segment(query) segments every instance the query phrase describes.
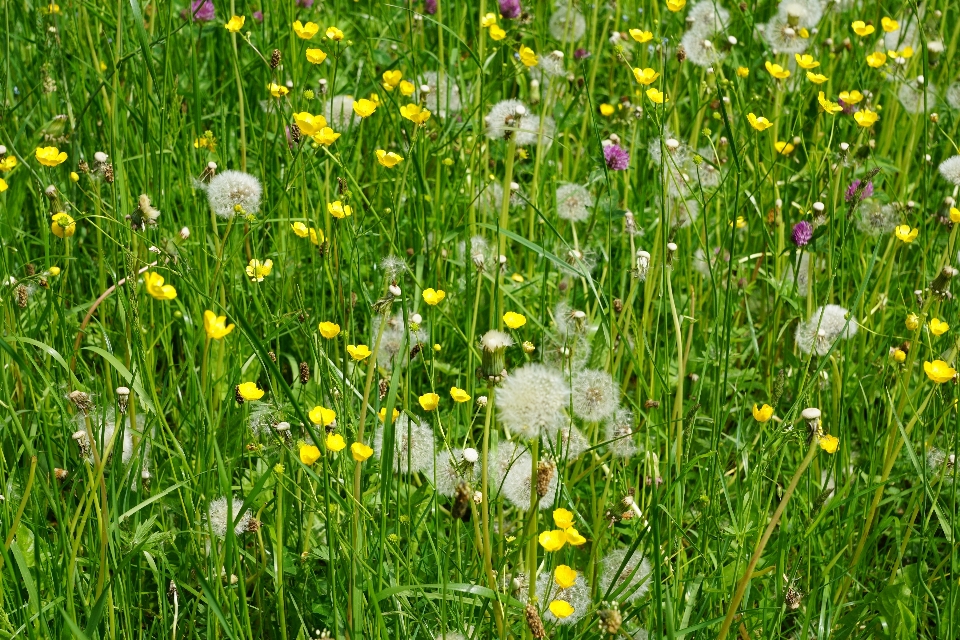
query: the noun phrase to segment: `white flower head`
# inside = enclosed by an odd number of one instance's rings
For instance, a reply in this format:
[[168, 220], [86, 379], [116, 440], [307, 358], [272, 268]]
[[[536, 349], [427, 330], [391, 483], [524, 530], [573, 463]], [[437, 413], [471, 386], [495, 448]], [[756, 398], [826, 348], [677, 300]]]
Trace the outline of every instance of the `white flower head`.
[[335, 131], [339, 132], [351, 128], [356, 125], [360, 118], [356, 114], [353, 109], [354, 100], [352, 96], [346, 95], [336, 95], [327, 104], [324, 110], [324, 116], [329, 126]]
[[441, 495], [448, 497], [453, 497], [458, 486], [462, 483], [473, 484], [477, 475], [478, 467], [467, 460], [462, 449], [448, 449], [444, 447], [436, 456], [435, 471], [433, 479], [436, 492]]
[[527, 439], [538, 437], [543, 433], [550, 435], [555, 434], [565, 418], [563, 412], [569, 401], [569, 390], [562, 374], [556, 370], [541, 364], [530, 363], [512, 372], [504, 383], [497, 396], [496, 403], [501, 421], [510, 431]]
[[594, 198], [588, 189], [578, 184], [563, 183], [556, 189], [557, 214], [559, 218], [575, 222], [586, 220], [590, 214], [590, 210], [594, 205]]
[[575, 42], [579, 40], [584, 36], [586, 29], [586, 21], [583, 15], [578, 11], [570, 3], [564, 2], [559, 5], [551, 16], [548, 26], [549, 32], [554, 39], [564, 43]]
[[837, 340], [853, 337], [857, 333], [858, 325], [855, 317], [851, 315], [848, 322], [847, 316], [849, 312], [843, 307], [831, 304], [818, 308], [809, 320], [798, 325], [795, 336], [797, 347], [805, 354], [815, 353], [820, 356], [826, 355]]
[[[207, 520], [214, 535], [220, 538], [225, 538], [231, 521], [229, 519], [231, 515], [235, 523], [233, 528], [235, 535], [239, 536], [248, 531], [252, 520], [252, 513], [249, 509], [241, 513], [243, 506], [243, 500], [236, 497], [231, 497], [229, 505], [227, 497], [221, 497], [209, 502]], [[227, 514], [229, 509], [231, 513]]]
[[960, 185], [960, 155], [955, 155], [942, 162], [939, 166], [939, 171], [943, 177], [945, 179], [955, 185]]
[[449, 74], [445, 74], [442, 79], [433, 71], [428, 71], [420, 75], [418, 79], [418, 89], [417, 100], [424, 102], [427, 109], [438, 116], [444, 118], [449, 114], [460, 112], [461, 102], [460, 90], [455, 81], [451, 81]]
[[599, 422], [611, 416], [619, 405], [619, 388], [610, 374], [604, 371], [589, 369], [584, 369], [573, 377], [572, 388], [572, 406], [574, 414], [578, 417], [589, 422]]
[[630, 459], [640, 452], [635, 439], [635, 419], [632, 411], [625, 408], [618, 408], [605, 423], [604, 439], [607, 443], [607, 448], [614, 458]]
[[633, 601], [643, 597], [650, 588], [651, 565], [637, 549], [628, 557], [629, 549], [620, 549], [609, 553], [601, 560], [601, 569], [599, 581], [599, 593], [601, 597], [612, 598], [618, 601]]
[[[433, 429], [427, 425], [409, 417], [405, 414], [401, 414], [396, 420], [393, 426], [394, 432], [393, 470], [397, 473], [406, 473], [427, 472], [433, 466], [435, 441]], [[374, 452], [377, 457], [382, 457], [384, 441], [384, 428], [381, 424], [374, 438]]]
[[238, 213], [238, 208], [246, 214], [254, 215], [258, 212], [261, 200], [262, 188], [260, 181], [255, 177], [247, 173], [233, 170], [228, 170], [214, 176], [205, 187], [209, 203], [212, 210], [217, 216], [229, 219]]

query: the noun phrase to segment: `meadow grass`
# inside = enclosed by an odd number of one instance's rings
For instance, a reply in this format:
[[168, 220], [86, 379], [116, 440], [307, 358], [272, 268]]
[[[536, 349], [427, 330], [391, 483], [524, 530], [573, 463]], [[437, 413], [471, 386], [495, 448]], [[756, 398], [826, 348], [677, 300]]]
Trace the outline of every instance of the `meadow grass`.
[[59, 5], [7, 0], [1, 6], [0, 207], [2, 331], [0, 338], [0, 637], [7, 638], [683, 638], [959, 638], [960, 628], [957, 468], [957, 309], [950, 291], [959, 257], [957, 2], [611, 0], [595, 3], [539, 0], [93, 2], [65, 0]]

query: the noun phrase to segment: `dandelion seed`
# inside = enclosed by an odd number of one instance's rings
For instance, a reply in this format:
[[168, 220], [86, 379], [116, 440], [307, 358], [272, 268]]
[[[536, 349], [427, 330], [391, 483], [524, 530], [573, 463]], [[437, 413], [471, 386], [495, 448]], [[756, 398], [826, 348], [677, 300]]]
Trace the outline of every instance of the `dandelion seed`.
[[638, 454], [640, 450], [636, 443], [634, 436], [635, 430], [635, 416], [631, 410], [619, 407], [605, 423], [604, 428], [604, 439], [607, 443], [607, 448], [614, 457], [628, 460]]
[[497, 406], [500, 418], [505, 427], [527, 439], [538, 437], [543, 433], [553, 436], [562, 424], [563, 409], [568, 405], [569, 391], [562, 374], [541, 364], [527, 364], [513, 372], [503, 385], [497, 397]]
[[238, 211], [242, 211], [246, 214], [253, 215], [259, 211], [262, 192], [260, 181], [255, 177], [247, 173], [232, 170], [228, 170], [214, 176], [208, 184], [201, 186], [206, 190], [209, 204], [212, 210], [217, 216], [228, 219], [236, 215]]
[[939, 165], [938, 169], [943, 178], [955, 185], [960, 185], [960, 155], [956, 155], [945, 160]]
[[600, 422], [613, 414], [619, 403], [619, 389], [609, 373], [597, 370], [586, 369], [577, 374], [574, 378], [572, 384], [572, 407], [575, 415], [588, 422]]
[[462, 483], [473, 484], [477, 478], [476, 458], [472, 461], [468, 460], [463, 449], [455, 449], [449, 450], [445, 448], [437, 454], [434, 475], [431, 479], [438, 494], [448, 497], [454, 497], [458, 486]]
[[937, 95], [936, 88], [933, 84], [928, 82], [922, 83], [915, 79], [910, 81], [906, 81], [901, 84], [897, 94], [899, 100], [903, 108], [907, 113], [914, 114], [922, 113], [935, 107], [937, 99]]
[[840, 306], [831, 304], [818, 308], [809, 320], [798, 325], [795, 336], [796, 345], [804, 355], [814, 353], [819, 356], [825, 356], [837, 340], [852, 338], [857, 333], [858, 325], [856, 319], [852, 316], [847, 320], [848, 310]]
[[[434, 458], [435, 441], [433, 429], [425, 424], [404, 414], [394, 419], [394, 437], [393, 470], [397, 473], [412, 473], [427, 472], [432, 469]], [[384, 452], [383, 445], [384, 430], [382, 426], [377, 431], [374, 438], [373, 451], [377, 456], [382, 458]]]
[[647, 593], [650, 588], [651, 565], [638, 550], [634, 550], [628, 557], [629, 549], [620, 549], [609, 553], [602, 559], [598, 592], [605, 597], [613, 597], [620, 601], [632, 602], [641, 598]]
[[[229, 506], [227, 497], [220, 497], [210, 502], [208, 506], [207, 521], [213, 534], [219, 538], [225, 538], [228, 530], [232, 524], [235, 535], [239, 536], [246, 532], [255, 530], [260, 525], [253, 517], [251, 510], [243, 511], [243, 499], [231, 497]], [[233, 522], [229, 519], [232, 514]]]

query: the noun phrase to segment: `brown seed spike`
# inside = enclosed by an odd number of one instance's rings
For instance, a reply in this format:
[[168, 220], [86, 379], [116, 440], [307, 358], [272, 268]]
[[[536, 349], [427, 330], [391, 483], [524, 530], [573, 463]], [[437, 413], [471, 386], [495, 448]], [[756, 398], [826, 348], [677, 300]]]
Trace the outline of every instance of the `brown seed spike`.
[[235, 398], [237, 403], [241, 405], [244, 403], [244, 399], [241, 393], [239, 385], [236, 385], [235, 390]]
[[276, 69], [280, 65], [282, 58], [280, 50], [274, 49], [271, 55], [269, 65], [271, 70]]
[[547, 495], [556, 471], [556, 465], [552, 460], [539, 461], [536, 486], [538, 496], [542, 498]]
[[546, 639], [546, 632], [539, 614], [536, 608], [532, 603], [528, 603], [525, 607], [525, 616], [527, 624], [530, 629], [532, 637], [538, 640]]
[[301, 362], [299, 365], [299, 378], [301, 385], [305, 385], [309, 382], [310, 378], [310, 368], [307, 362]]

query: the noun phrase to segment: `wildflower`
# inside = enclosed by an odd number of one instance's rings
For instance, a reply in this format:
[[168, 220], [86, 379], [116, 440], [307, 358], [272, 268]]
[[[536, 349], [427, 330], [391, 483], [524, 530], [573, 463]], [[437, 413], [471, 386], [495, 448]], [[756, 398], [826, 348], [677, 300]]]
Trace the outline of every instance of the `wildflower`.
[[910, 331], [916, 331], [919, 327], [919, 318], [916, 314], [912, 313], [907, 316], [905, 320], [905, 324], [906, 328]]
[[564, 419], [563, 411], [569, 404], [570, 393], [567, 383], [561, 373], [545, 365], [531, 363], [513, 371], [504, 383], [498, 394], [496, 404], [501, 421], [505, 427], [527, 439], [531, 439], [543, 433], [553, 436], [560, 427]]
[[398, 86], [402, 79], [402, 73], [400, 70], [394, 69], [390, 70], [384, 71], [381, 77], [383, 81], [382, 84], [385, 90], [390, 91]]
[[660, 75], [658, 72], [651, 68], [646, 68], [642, 69], [638, 68], [633, 68], [633, 74], [637, 82], [642, 85], [647, 86], [653, 83]]
[[852, 105], [858, 103], [863, 100], [864, 96], [860, 91], [855, 90], [851, 91], [844, 91], [840, 92], [839, 97], [843, 103]]
[[431, 114], [430, 111], [421, 107], [417, 104], [412, 103], [400, 107], [400, 113], [402, 117], [420, 125], [424, 124], [429, 118]]
[[818, 92], [818, 102], [821, 108], [827, 113], [831, 115], [835, 115], [844, 109], [838, 104], [826, 99], [824, 92]]
[[866, 60], [869, 67], [876, 68], [882, 67], [885, 64], [887, 59], [887, 55], [882, 52], [873, 52], [867, 55]]
[[343, 204], [341, 200], [337, 200], [327, 204], [328, 213], [339, 220], [352, 215], [352, 208], [348, 205]]
[[807, 354], [814, 353], [819, 356], [826, 355], [836, 341], [853, 337], [857, 333], [858, 327], [857, 321], [852, 315], [847, 319], [848, 311], [843, 307], [836, 305], [826, 305], [817, 309], [809, 320], [798, 325], [795, 336], [796, 343], [801, 352]]
[[884, 32], [889, 33], [899, 30], [899, 23], [896, 21], [888, 17], [883, 17], [881, 20], [881, 26]]
[[250, 174], [238, 171], [229, 170], [215, 175], [205, 187], [209, 203], [212, 210], [217, 216], [224, 218], [232, 218], [239, 210], [252, 216], [259, 210], [262, 188], [258, 179]]
[[617, 408], [619, 403], [619, 387], [608, 372], [599, 370], [585, 369], [573, 377], [572, 386], [572, 408], [574, 415], [588, 422], [599, 422], [611, 416]]
[[53, 215], [51, 219], [51, 232], [56, 236], [62, 239], [74, 236], [76, 229], [76, 225], [74, 219], [64, 212], [60, 212]]
[[807, 72], [806, 75], [809, 81], [817, 85], [822, 84], [828, 80], [829, 78], [824, 75], [811, 72]]
[[419, 88], [417, 92], [418, 99], [423, 102], [427, 110], [441, 117], [446, 117], [449, 113], [458, 112], [461, 108], [460, 90], [455, 79], [448, 74], [441, 75], [433, 71], [426, 71], [418, 77]]
[[518, 329], [526, 324], [526, 318], [521, 314], [510, 311], [505, 313], [502, 319], [507, 326], [511, 329]]
[[851, 27], [856, 34], [862, 37], [865, 37], [873, 33], [874, 33], [875, 29], [873, 25], [869, 25], [865, 24], [863, 20], [857, 20], [852, 23]]
[[590, 214], [589, 207], [594, 207], [594, 198], [587, 188], [578, 184], [563, 183], [556, 189], [557, 214], [559, 218], [571, 221], [582, 221], [587, 219]]
[[320, 115], [315, 116], [307, 112], [293, 113], [294, 121], [304, 135], [312, 136], [318, 133], [322, 128], [328, 126], [324, 116]]
[[[64, 162], [67, 158], [66, 152], [61, 152], [58, 148], [51, 146], [46, 147], [38, 147], [35, 151], [35, 156], [37, 160], [41, 165], [49, 167], [55, 167]], [[14, 161], [10, 168], [17, 163]]]
[[[604, 159], [608, 169], [616, 171], [622, 171], [628, 169], [630, 158], [629, 152], [614, 143], [603, 148]], [[655, 91], [653, 88], [651, 91]]]
[[806, 70], [812, 69], [820, 66], [820, 62], [816, 61], [811, 55], [807, 54], [803, 54], [795, 53], [795, 59], [798, 65], [802, 68]]
[[8, 155], [0, 159], [0, 172], [7, 172], [12, 171], [16, 167], [18, 163], [18, 158], [14, 155]]
[[557, 586], [564, 590], [574, 586], [578, 573], [567, 565], [559, 565], [554, 571], [554, 580]]
[[253, 282], [261, 282], [271, 273], [273, 264], [271, 259], [263, 261], [256, 259], [249, 260], [248, 266], [244, 269], [247, 275]]
[[924, 371], [930, 380], [938, 384], [941, 384], [952, 380], [957, 374], [956, 370], [943, 361], [938, 359], [931, 362], [924, 362]]
[[489, 28], [497, 23], [497, 16], [494, 12], [489, 12], [481, 17], [481, 28]]
[[765, 61], [765, 67], [770, 75], [777, 79], [784, 79], [788, 78], [791, 74], [791, 72], [782, 68], [779, 64], [775, 64], [768, 61]]
[[363, 98], [354, 101], [352, 106], [354, 111], [359, 117], [364, 118], [368, 117], [374, 113], [377, 107], [377, 104], [370, 100]]
[[762, 423], [769, 421], [773, 417], [774, 410], [769, 404], [763, 404], [762, 407], [758, 407], [755, 403], [753, 406], [752, 413], [755, 420]]
[[573, 526], [573, 513], [564, 508], [560, 508], [553, 511], [552, 516], [556, 526], [561, 529], [567, 529]]
[[558, 529], [559, 530], [545, 531], [539, 534], [538, 539], [540, 545], [548, 552], [552, 552], [559, 551], [566, 543], [566, 539], [563, 531]]
[[467, 402], [471, 400], [471, 396], [464, 390], [454, 386], [455, 387], [451, 387], [450, 392], [451, 397], [454, 401], [458, 403], [462, 403]]
[[343, 39], [344, 35], [342, 31], [336, 27], [331, 26], [327, 28], [325, 32], [325, 36], [330, 40], [339, 42]]
[[304, 444], [299, 447], [299, 458], [302, 463], [308, 466], [312, 465], [319, 459], [321, 454], [319, 448], [313, 445]]
[[831, 435], [827, 434], [818, 438], [818, 443], [821, 449], [822, 449], [829, 454], [833, 454], [837, 451], [839, 443], [839, 439]]
[[318, 329], [323, 338], [330, 339], [335, 338], [341, 331], [340, 325], [329, 321], [319, 322]]
[[388, 152], [381, 149], [376, 150], [376, 155], [379, 163], [383, 166], [389, 168], [395, 167], [398, 164], [404, 160], [404, 158], [398, 154], [392, 151]]
[[748, 78], [750, 71], [747, 67], [738, 67], [736, 70], [736, 75], [741, 78]]
[[313, 227], [309, 228], [309, 234], [311, 243], [317, 246], [325, 240], [324, 235], [322, 230], [319, 230]]
[[164, 284], [164, 278], [159, 273], [153, 272], [146, 272], [144, 275], [145, 288], [150, 295], [156, 299], [161, 300], [174, 300], [177, 296], [177, 291], [172, 285]]
[[443, 290], [435, 290], [432, 288], [427, 288], [422, 293], [423, 300], [430, 306], [435, 306], [438, 304], [444, 299], [446, 294]]
[[549, 572], [542, 572], [538, 578], [536, 586], [537, 601], [547, 608], [542, 613], [544, 621], [560, 625], [573, 625], [580, 621], [591, 607], [590, 588], [582, 574], [575, 572], [576, 576], [573, 584], [569, 587], [563, 588], [558, 585], [554, 576]]
[[620, 549], [607, 554], [601, 561], [601, 567], [598, 592], [604, 597], [611, 597], [617, 600], [633, 601], [642, 598], [650, 589], [651, 565], [641, 553], [634, 551], [628, 557], [629, 549]]
[[316, 23], [310, 22], [303, 24], [299, 19], [293, 23], [293, 28], [296, 35], [300, 38], [305, 40], [309, 40], [319, 32], [319, 27]]
[[[258, 523], [254, 520], [250, 510], [243, 511], [243, 500], [235, 497], [230, 498], [230, 506], [228, 507], [227, 498], [222, 497], [210, 502], [208, 508], [207, 521], [213, 534], [219, 538], [224, 538], [231, 527], [237, 536], [255, 529]], [[233, 521], [229, 520], [232, 513]]]
[[1, 179], [0, 180], [0, 194], [8, 189], [8, 185], [5, 180]]
[[351, 454], [356, 462], [361, 463], [369, 459], [373, 452], [372, 448], [360, 442], [354, 442], [351, 446]]
[[519, 0], [499, 0], [499, 12], [504, 19], [515, 19], [521, 16], [522, 12], [521, 4]]
[[668, 100], [662, 92], [655, 88], [651, 87], [651, 88], [646, 90], [645, 94], [653, 103], [658, 104], [662, 104]]
[[949, 218], [951, 222], [955, 224], [960, 222], [960, 210], [956, 207], [951, 207], [949, 211]]
[[326, 60], [327, 56], [325, 52], [318, 48], [307, 48], [305, 54], [306, 54], [306, 58], [311, 64], [318, 65], [322, 63]]
[[492, 40], [497, 41], [503, 40], [506, 36], [506, 32], [497, 24], [494, 24], [489, 27], [488, 33]]
[[313, 136], [314, 141], [321, 145], [328, 146], [332, 144], [339, 138], [341, 134], [335, 132], [329, 127], [323, 127], [317, 134]]
[[774, 143], [775, 150], [778, 154], [785, 155], [789, 155], [795, 148], [793, 144], [789, 142], [782, 141], [778, 141]]
[[347, 353], [356, 361], [362, 361], [371, 355], [370, 349], [365, 345], [347, 345]]
[[649, 31], [645, 31], [641, 29], [630, 29], [629, 34], [635, 41], [642, 44], [648, 42], [653, 39], [653, 34]]
[[233, 15], [225, 25], [226, 30], [232, 33], [238, 33], [244, 25], [245, 21], [245, 16], [239, 16]]
[[309, 411], [308, 416], [312, 423], [317, 425], [326, 427], [334, 422], [336, 418], [336, 413], [332, 410], [319, 405], [318, 405]]
[[903, 363], [906, 359], [906, 352], [899, 348], [893, 348], [891, 351], [892, 358], [898, 363]]
[[960, 155], [955, 155], [945, 160], [939, 165], [938, 169], [943, 178], [955, 185], [960, 185]]
[[552, 600], [549, 605], [549, 612], [559, 619], [563, 619], [568, 617], [574, 613], [574, 607], [564, 600]]
[[864, 109], [855, 113], [854, 118], [858, 125], [862, 127], [869, 127], [879, 120], [878, 114], [868, 109]]
[[48, 272], [51, 277], [55, 277], [59, 275], [61, 271], [59, 267], [55, 266], [51, 266], [48, 270]]
[[204, 315], [204, 327], [207, 337], [211, 339], [218, 340], [223, 338], [232, 332], [236, 325], [232, 324], [226, 325], [226, 316], [217, 316], [213, 311], [205, 310]]
[[531, 48], [521, 45], [519, 52], [519, 58], [522, 64], [527, 67], [532, 67], [537, 65], [539, 60], [537, 55]]
[[256, 401], [261, 399], [265, 394], [264, 390], [260, 389], [256, 382], [244, 382], [236, 385], [236, 393], [245, 401]]
[[912, 228], [908, 225], [898, 225], [894, 231], [896, 238], [905, 243], [912, 243], [914, 239], [918, 236], [919, 230], [918, 228]]
[[794, 225], [791, 236], [794, 243], [799, 247], [806, 246], [812, 238], [814, 229], [812, 224], [807, 221], [800, 221]]
[[761, 132], [774, 125], [769, 120], [762, 116], [758, 117], [752, 112], [748, 114], [747, 119], [753, 128]]
[[612, 116], [616, 109], [611, 105], [606, 103], [599, 104], [599, 110], [601, 114], [606, 117]]
[[434, 393], [426, 393], [418, 397], [418, 402], [425, 411], [433, 411], [438, 407], [440, 398], [438, 394]]
[[929, 323], [929, 329], [936, 337], [941, 335], [949, 330], [949, 324], [936, 318], [932, 318]]
[[684, 8], [686, 4], [686, 0], [666, 0], [667, 9], [670, 11], [675, 13], [680, 11]]
[[346, 444], [342, 435], [334, 433], [328, 433], [325, 439], [325, 445], [327, 449], [333, 452], [338, 452], [345, 448]]

